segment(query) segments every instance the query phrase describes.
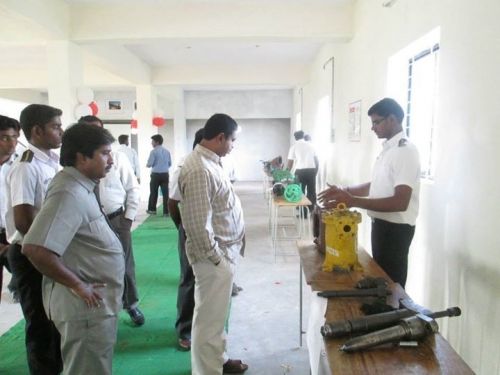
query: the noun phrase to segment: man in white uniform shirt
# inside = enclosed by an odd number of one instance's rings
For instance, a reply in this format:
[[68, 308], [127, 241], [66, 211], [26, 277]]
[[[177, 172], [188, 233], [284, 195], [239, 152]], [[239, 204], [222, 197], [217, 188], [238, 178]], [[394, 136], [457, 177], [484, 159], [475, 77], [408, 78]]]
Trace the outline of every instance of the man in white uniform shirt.
[[[105, 177], [100, 180], [99, 187], [100, 200], [103, 210], [111, 224], [112, 227], [118, 235], [123, 247], [125, 259], [125, 277], [123, 301], [123, 307], [128, 313], [132, 321], [137, 326], [142, 326], [145, 322], [145, 318], [142, 312], [138, 307], [139, 298], [136, 284], [135, 267], [131, 235], [131, 227], [137, 213], [140, 201], [140, 193], [138, 183], [135, 177], [130, 164], [126, 156], [119, 152], [112, 152], [113, 164]], [[85, 116], [79, 119], [79, 123], [97, 126], [103, 128], [103, 123], [97, 116]]]
[[[3, 267], [7, 268], [10, 272], [11, 269], [7, 261], [8, 242], [6, 236], [6, 229], [5, 217], [7, 209], [7, 205], [6, 176], [13, 162], [17, 156], [16, 150], [17, 140], [19, 136], [20, 126], [18, 121], [9, 117], [0, 115], [0, 292], [2, 288], [3, 274]], [[9, 285], [9, 289], [14, 289], [15, 296], [18, 293], [15, 290], [15, 279], [11, 279], [11, 283]]]
[[[195, 301], [194, 300], [195, 279], [192, 267], [189, 263], [186, 252], [186, 237], [179, 208], [181, 197], [178, 184], [179, 175], [185, 158], [182, 158], [179, 162], [170, 179], [169, 198], [167, 203], [170, 215], [178, 231], [178, 250], [179, 256], [180, 274], [177, 298], [177, 316], [175, 326], [178, 338], [178, 346], [181, 351], [188, 351], [191, 347], [191, 332]], [[200, 143], [203, 138], [203, 127], [195, 133], [193, 145], [193, 149]]]
[[224, 114], [215, 114], [205, 123], [203, 140], [185, 160], [179, 176], [179, 186], [181, 194], [181, 215], [186, 234], [186, 254], [195, 274], [195, 307], [192, 328], [191, 359], [193, 375], [219, 375], [223, 373], [242, 373], [248, 369], [247, 365], [238, 360], [229, 359], [226, 352], [226, 343], [224, 325], [229, 306], [235, 269], [244, 241], [244, 223], [241, 205], [226, 174], [222, 168], [221, 158], [232, 150], [238, 126], [234, 119]]
[[125, 154], [130, 162], [135, 175], [140, 184], [140, 165], [137, 152], [133, 148], [129, 147], [129, 136], [123, 134], [118, 137], [118, 141], [119, 145], [116, 150]]
[[49, 183], [59, 169], [59, 156], [51, 150], [60, 147], [63, 132], [60, 118], [62, 111], [56, 108], [45, 105], [31, 104], [21, 111], [20, 121], [23, 132], [29, 143], [28, 148], [13, 164], [6, 179], [8, 205], [6, 217], [6, 225], [8, 240], [11, 245], [8, 251], [8, 260], [16, 280], [21, 306], [26, 323], [26, 347], [28, 359], [28, 364], [31, 374], [58, 374], [62, 369], [62, 363], [60, 349], [60, 336], [53, 324], [47, 317], [43, 307], [41, 286], [42, 282], [42, 275], [21, 252], [24, 236], [30, 228], [43, 203]]
[[312, 144], [304, 140], [304, 132], [300, 130], [294, 133], [294, 136], [297, 142], [289, 149], [287, 168], [289, 170], [295, 169], [295, 174], [298, 181], [301, 185], [303, 193], [307, 195], [312, 204], [309, 208], [311, 212], [316, 202], [316, 177], [318, 169], [318, 159], [314, 148]]
[[414, 145], [407, 139], [403, 131], [402, 124], [404, 113], [400, 105], [393, 99], [385, 98], [373, 105], [368, 112], [372, 122], [372, 129], [379, 138], [387, 140], [383, 143], [383, 149], [377, 158], [373, 170], [371, 182], [342, 189], [336, 186], [331, 186], [320, 194], [320, 198], [328, 208], [333, 206], [342, 201], [349, 207], [357, 207], [367, 209], [369, 215], [372, 219], [372, 228], [371, 237], [373, 258], [395, 282], [398, 282], [404, 289], [407, 277], [408, 259], [409, 248], [414, 235], [419, 203], [420, 175], [420, 163], [418, 151]]

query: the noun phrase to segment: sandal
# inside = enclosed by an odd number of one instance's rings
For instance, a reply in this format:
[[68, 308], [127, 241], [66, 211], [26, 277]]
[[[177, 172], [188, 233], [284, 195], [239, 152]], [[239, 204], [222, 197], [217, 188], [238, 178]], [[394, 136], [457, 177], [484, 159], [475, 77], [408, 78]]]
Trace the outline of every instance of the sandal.
[[244, 364], [241, 360], [231, 359], [230, 359], [224, 363], [223, 368], [223, 373], [226, 374], [241, 374], [245, 372], [248, 368], [248, 365]]

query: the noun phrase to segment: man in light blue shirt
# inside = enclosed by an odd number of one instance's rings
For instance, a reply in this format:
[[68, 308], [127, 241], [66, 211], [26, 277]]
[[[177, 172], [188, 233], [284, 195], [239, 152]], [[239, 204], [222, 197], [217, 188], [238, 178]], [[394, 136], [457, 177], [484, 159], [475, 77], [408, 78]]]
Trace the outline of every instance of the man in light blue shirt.
[[156, 209], [158, 197], [158, 188], [161, 188], [162, 194], [164, 199], [163, 210], [163, 215], [168, 217], [168, 205], [166, 204], [168, 197], [169, 174], [168, 172], [171, 165], [171, 159], [170, 152], [162, 146], [163, 142], [163, 137], [158, 134], [151, 137], [153, 149], [150, 153], [147, 163], [147, 167], [151, 169], [150, 192], [147, 214], [156, 214]]

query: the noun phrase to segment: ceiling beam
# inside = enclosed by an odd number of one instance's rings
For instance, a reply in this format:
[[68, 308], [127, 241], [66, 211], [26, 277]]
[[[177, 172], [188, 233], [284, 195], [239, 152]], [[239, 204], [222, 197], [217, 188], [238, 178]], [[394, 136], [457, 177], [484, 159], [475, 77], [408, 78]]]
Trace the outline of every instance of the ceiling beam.
[[116, 3], [113, 7], [95, 3], [77, 3], [72, 6], [72, 28], [71, 33], [73, 41], [92, 42], [110, 40], [127, 40], [127, 41], [164, 38], [214, 38], [230, 40], [255, 38], [259, 39], [266, 38], [318, 39], [331, 41], [348, 40], [352, 35], [352, 19], [353, 15], [352, 2], [348, 2], [341, 5], [311, 2], [303, 3], [269, 3], [264, 5], [252, 3], [210, 2], [184, 3], [179, 1], [175, 3], [146, 2], [142, 3]]

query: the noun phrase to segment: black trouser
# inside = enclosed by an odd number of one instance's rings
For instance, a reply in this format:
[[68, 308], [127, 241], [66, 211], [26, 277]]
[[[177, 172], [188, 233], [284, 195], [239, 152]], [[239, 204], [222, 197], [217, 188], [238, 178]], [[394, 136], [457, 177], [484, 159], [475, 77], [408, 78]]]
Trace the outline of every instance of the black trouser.
[[21, 252], [21, 246], [16, 244], [12, 244], [8, 252], [9, 262], [12, 268], [12, 271], [16, 278], [20, 301], [21, 306], [26, 323], [25, 328], [25, 339], [29, 369], [31, 374], [44, 375], [50, 375], [59, 374], [63, 369], [60, 348], [60, 336], [52, 321], [48, 319], [43, 306], [42, 297], [42, 275]]
[[415, 227], [407, 224], [398, 224], [389, 222], [379, 219], [372, 219], [371, 241], [372, 245], [372, 254], [374, 259], [388, 275], [393, 281], [398, 283], [404, 288], [406, 283], [407, 275], [409, 249], [415, 232]]
[[298, 181], [301, 185], [302, 191], [312, 203], [309, 207], [309, 209], [312, 213], [312, 211], [316, 202], [316, 179], [317, 169], [313, 168], [308, 168], [304, 169], [297, 169], [295, 172]]
[[131, 234], [131, 221], [126, 219], [123, 213], [110, 219], [108, 219], [113, 229], [117, 234], [124, 250], [125, 268], [123, 302], [123, 308], [127, 310], [136, 305], [139, 299], [136, 283], [135, 264], [132, 245]]
[[191, 331], [195, 302], [194, 298], [195, 282], [195, 276], [187, 258], [185, 247], [186, 237], [182, 224], [179, 228], [178, 248], [180, 265], [180, 277], [178, 289], [177, 304], [177, 318], [175, 326], [178, 337], [182, 339], [191, 339]]
[[156, 207], [158, 198], [158, 188], [161, 188], [162, 193], [164, 202], [163, 205], [163, 213], [168, 215], [168, 209], [167, 204], [169, 188], [168, 190], [169, 176], [168, 172], [166, 173], [151, 173], [150, 186], [150, 193], [148, 205], [148, 211], [156, 211]]
[[[0, 257], [0, 302], [1, 300], [1, 293], [3, 282], [3, 267], [7, 268], [10, 272], [10, 268], [8, 263], [7, 254], [8, 250], [6, 248], [6, 251], [1, 254]], [[3, 230], [0, 230], [0, 247], [2, 247], [8, 245], [6, 238], [5, 229], [1, 229]]]

